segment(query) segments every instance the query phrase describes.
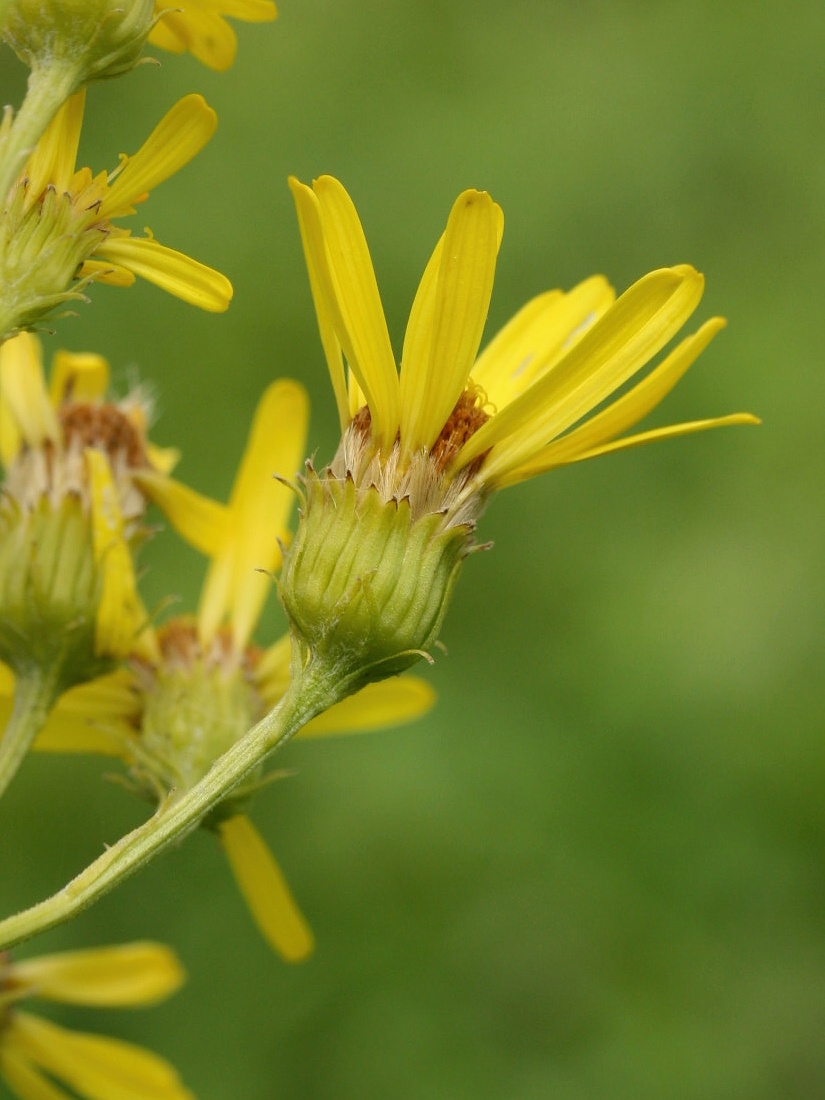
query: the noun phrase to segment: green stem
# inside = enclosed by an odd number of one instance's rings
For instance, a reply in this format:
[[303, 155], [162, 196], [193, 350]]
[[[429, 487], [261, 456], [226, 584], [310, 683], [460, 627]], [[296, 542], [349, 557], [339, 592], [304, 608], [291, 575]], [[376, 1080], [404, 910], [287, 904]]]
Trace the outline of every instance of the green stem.
[[149, 820], [122, 838], [62, 889], [50, 898], [0, 923], [0, 951], [64, 922], [88, 907], [171, 845], [193, 830], [210, 810], [225, 798], [262, 760], [280, 747], [308, 721], [348, 693], [340, 677], [327, 667], [310, 665], [293, 678], [286, 695], [273, 710], [213, 764], [206, 776], [188, 791], [170, 796]]
[[12, 714], [0, 739], [0, 797], [4, 793], [20, 766], [36, 736], [43, 727], [60, 693], [60, 662], [55, 662], [51, 667], [43, 668], [34, 666], [17, 676]]
[[48, 64], [35, 67], [30, 72], [26, 96], [9, 129], [0, 143], [0, 211], [5, 203], [7, 195], [41, 136], [58, 110], [78, 87], [81, 71], [78, 64], [58, 58]]

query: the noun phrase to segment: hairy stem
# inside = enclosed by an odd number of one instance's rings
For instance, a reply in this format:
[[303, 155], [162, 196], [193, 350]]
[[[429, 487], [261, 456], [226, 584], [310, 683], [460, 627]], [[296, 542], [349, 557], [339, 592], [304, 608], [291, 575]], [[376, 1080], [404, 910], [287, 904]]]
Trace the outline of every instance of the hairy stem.
[[188, 791], [171, 794], [150, 819], [121, 839], [52, 897], [0, 923], [0, 951], [66, 921], [89, 906], [195, 828], [209, 811], [225, 798], [262, 760], [283, 745], [309, 720], [349, 693], [335, 671], [310, 664], [293, 679], [285, 696], [273, 710], [215, 762], [205, 777]]

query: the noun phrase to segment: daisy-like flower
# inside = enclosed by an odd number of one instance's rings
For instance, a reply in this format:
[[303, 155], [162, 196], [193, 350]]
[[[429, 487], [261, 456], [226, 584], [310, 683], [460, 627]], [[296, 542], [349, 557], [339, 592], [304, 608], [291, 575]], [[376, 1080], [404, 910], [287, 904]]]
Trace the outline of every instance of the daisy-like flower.
[[157, 21], [148, 38], [152, 44], [178, 54], [188, 51], [202, 63], [215, 70], [224, 71], [233, 64], [238, 40], [226, 17], [249, 22], [266, 22], [274, 20], [277, 14], [276, 5], [269, 0], [185, 0], [173, 6], [162, 0], [156, 0], [155, 8]]
[[492, 288], [504, 215], [486, 192], [467, 191], [458, 196], [414, 298], [398, 370], [365, 237], [353, 203], [339, 181], [325, 175], [310, 187], [291, 179], [321, 336], [339, 412], [343, 437], [335, 458], [320, 478], [309, 470], [304, 514], [283, 573], [284, 603], [311, 654], [361, 665], [372, 676], [408, 663], [434, 642], [461, 561], [471, 547], [473, 529], [491, 493], [555, 467], [624, 448], [718, 426], [756, 422], [747, 414], [689, 422], [628, 436], [622, 435], [658, 404], [725, 323], [714, 317], [679, 343], [657, 367], [620, 396], [615, 396], [677, 333], [700, 302], [704, 279], [690, 266], [682, 265], [649, 273], [618, 298], [602, 276], [591, 277], [566, 293], [555, 289], [530, 301], [478, 355]]
[[126, 287], [140, 276], [183, 300], [209, 311], [220, 312], [227, 308], [233, 291], [225, 276], [157, 242], [149, 233], [140, 238], [114, 222], [135, 212], [135, 205], [145, 200], [151, 190], [189, 162], [209, 140], [216, 126], [216, 115], [200, 96], [190, 95], [176, 103], [134, 156], [123, 156], [117, 170], [95, 174], [87, 167], [75, 167], [83, 116], [85, 92], [70, 97], [51, 122], [5, 200], [0, 225], [0, 339], [32, 325], [60, 305], [84, 297], [83, 291], [93, 280]]
[[[135, 657], [127, 668], [64, 695], [34, 747], [54, 751], [101, 751], [124, 758], [141, 793], [162, 803], [170, 794], [189, 791], [205, 777], [214, 762], [283, 698], [290, 680], [290, 640], [283, 638], [264, 651], [250, 642], [281, 559], [280, 544], [288, 540], [288, 521], [295, 494], [272, 476], [274, 471], [294, 472], [304, 453], [308, 402], [299, 384], [282, 380], [269, 387], [260, 403], [228, 506], [221, 506], [172, 479], [145, 472], [139, 479], [183, 536], [212, 559], [196, 617], [177, 617], [152, 634], [151, 653]], [[312, 934], [290, 892], [286, 880], [244, 810], [253, 792], [270, 778], [259, 769], [212, 811], [203, 823], [217, 834], [255, 921], [268, 942], [288, 961], [301, 961], [313, 948]], [[373, 729], [413, 719], [431, 707], [434, 693], [424, 681], [410, 676], [372, 686], [318, 716], [300, 732], [305, 737]]]
[[185, 979], [176, 955], [163, 945], [147, 942], [55, 954], [17, 961], [0, 954], [0, 1077], [19, 1100], [68, 1100], [69, 1094], [94, 1100], [128, 1097], [132, 1100], [193, 1100], [193, 1094], [184, 1087], [172, 1066], [157, 1055], [119, 1039], [70, 1030], [21, 1009], [23, 1001], [34, 998], [86, 1007], [142, 1007], [156, 1004], [176, 992]]
[[39, 340], [23, 332], [0, 347], [0, 456], [6, 473], [0, 494], [0, 657], [18, 677], [14, 720], [0, 737], [0, 792], [5, 787], [58, 695], [72, 685], [89, 680], [135, 649], [147, 617], [137, 593], [132, 551], [144, 535], [142, 519], [148, 501], [133, 477], [145, 468], [163, 479], [176, 461], [177, 453], [152, 446], [146, 438], [149, 411], [145, 396], [137, 391], [118, 403], [105, 400], [110, 368], [101, 356], [60, 352], [54, 357], [49, 388], [45, 383]]

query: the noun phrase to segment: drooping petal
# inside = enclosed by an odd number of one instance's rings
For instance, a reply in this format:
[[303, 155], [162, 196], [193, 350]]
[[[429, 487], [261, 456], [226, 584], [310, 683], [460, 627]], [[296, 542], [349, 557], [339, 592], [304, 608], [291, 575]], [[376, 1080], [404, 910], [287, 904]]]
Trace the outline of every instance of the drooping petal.
[[314, 948], [313, 936], [290, 891], [283, 874], [257, 831], [247, 817], [239, 815], [228, 819], [219, 825], [219, 836], [240, 890], [260, 931], [269, 944], [288, 962], [300, 962], [307, 958]]
[[6, 466], [14, 458], [22, 442], [36, 448], [47, 442], [57, 443], [60, 438], [60, 431], [56, 416], [48, 395], [43, 373], [41, 348], [39, 338], [27, 332], [23, 332], [0, 345], [0, 453]]
[[217, 115], [200, 95], [194, 94], [181, 98], [164, 117], [136, 153], [126, 159], [124, 165], [108, 188], [100, 208], [101, 217], [110, 218], [132, 212], [133, 204], [188, 163], [210, 140], [217, 125]]
[[178, 9], [170, 9], [158, 0], [155, 11], [162, 16], [149, 35], [149, 42], [178, 54], [187, 49], [205, 65], [218, 71], [225, 71], [233, 62], [237, 45], [235, 33], [224, 17], [228, 16], [250, 22], [265, 22], [274, 19], [277, 13], [275, 6], [270, 0], [221, 0], [217, 3], [200, 0], [188, 0]]
[[272, 584], [269, 574], [279, 566], [281, 554], [279, 543], [286, 539], [288, 517], [295, 499], [293, 491], [273, 477], [277, 473], [288, 478], [295, 475], [304, 453], [308, 419], [308, 399], [302, 385], [289, 380], [279, 380], [268, 388], [259, 403], [229, 504], [229, 527], [223, 546], [217, 554], [204, 586], [199, 615], [199, 630], [202, 641], [211, 637], [225, 614], [229, 611], [236, 650], [244, 649], [252, 633]]
[[107, 458], [103, 453], [92, 448], [87, 448], [85, 454], [90, 487], [94, 555], [101, 581], [101, 590], [96, 623], [96, 650], [98, 654], [119, 657], [126, 656], [131, 650], [139, 631], [147, 623], [147, 616], [138, 595], [132, 556], [124, 535], [124, 524], [117, 493]]
[[196, 2], [189, 2], [186, 11], [165, 8], [163, 16], [149, 34], [148, 42], [174, 53], [191, 52], [195, 58], [208, 67], [220, 72], [227, 70], [233, 63], [237, 47], [236, 35], [230, 24], [214, 11], [203, 8]]
[[704, 280], [692, 267], [683, 266], [651, 272], [632, 286], [616, 302], [546, 374], [541, 374], [532, 387], [484, 424], [461, 450], [456, 465], [463, 466], [492, 447], [492, 452], [485, 460], [481, 475], [492, 487], [500, 478], [532, 458], [541, 448], [604, 400], [655, 355], [678, 330], [699, 303]]
[[194, 1100], [193, 1095], [184, 1087], [172, 1066], [159, 1056], [128, 1043], [107, 1037], [69, 1031], [52, 1023], [21, 1012], [15, 1012], [4, 1040], [28, 1059], [91, 1100], [168, 1100]]
[[[430, 317], [428, 299], [418, 299], [422, 317], [431, 333], [423, 360], [408, 360], [402, 367], [400, 384], [402, 449], [408, 455], [420, 448], [429, 449], [436, 440], [464, 388], [479, 346], [488, 310], [493, 283], [498, 245], [497, 230], [501, 213], [486, 192], [464, 191], [456, 201], [449, 217], [440, 254]], [[422, 338], [412, 335], [412, 343], [423, 343]], [[425, 270], [425, 279], [430, 280], [432, 275]]]
[[436, 698], [434, 690], [427, 682], [417, 677], [404, 675], [371, 684], [311, 720], [296, 736], [303, 738], [341, 734], [367, 732], [412, 721], [422, 716], [432, 708]]
[[337, 313], [324, 251], [325, 247], [317, 200], [311, 189], [290, 176], [289, 183], [295, 204], [319, 332], [333, 388], [342, 433], [346, 427], [352, 414], [348, 397], [341, 345], [336, 334], [334, 319]]
[[505, 325], [484, 350], [472, 369], [471, 378], [485, 393], [491, 406], [499, 412], [535, 381], [537, 372], [544, 373], [582, 336], [589, 326], [611, 306], [616, 297], [611, 286], [600, 276], [594, 276], [579, 284], [566, 294], [558, 290], [549, 291], [531, 300]]
[[367, 398], [372, 419], [372, 433], [383, 448], [391, 446], [399, 427], [399, 384], [397, 370], [378, 288], [364, 232], [352, 201], [340, 183], [331, 176], [322, 176], [314, 182], [314, 193], [317, 199], [336, 311], [336, 330], [348, 362]]
[[28, 987], [33, 995], [60, 1002], [103, 1007], [145, 1005], [158, 1003], [173, 994], [185, 982], [185, 974], [175, 953], [163, 944], [148, 942], [136, 942], [128, 944], [47, 955], [15, 962], [8, 969], [13, 980]]
[[102, 397], [106, 392], [109, 385], [110, 371], [108, 362], [103, 356], [93, 353], [73, 353], [59, 349], [52, 359], [49, 389], [52, 406], [57, 407], [65, 401], [87, 401]]
[[230, 517], [228, 508], [162, 473], [140, 470], [133, 474], [134, 480], [148, 498], [161, 509], [175, 530], [194, 548], [207, 555], [215, 555], [224, 544], [229, 532]]
[[181, 253], [166, 247], [151, 238], [137, 238], [129, 236], [112, 236], [97, 248], [96, 255], [128, 270], [189, 303], [210, 312], [223, 312], [228, 308], [233, 292], [231, 284], [221, 273]]

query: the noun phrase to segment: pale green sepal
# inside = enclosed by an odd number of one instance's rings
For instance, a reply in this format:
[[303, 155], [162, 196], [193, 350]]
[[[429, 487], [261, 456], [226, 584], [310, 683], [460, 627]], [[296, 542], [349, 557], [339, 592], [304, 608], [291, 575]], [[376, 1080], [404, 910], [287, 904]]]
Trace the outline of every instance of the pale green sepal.
[[473, 542], [471, 525], [448, 526], [440, 513], [428, 513], [413, 522], [408, 500], [386, 502], [375, 488], [358, 489], [352, 480], [318, 476], [310, 469], [305, 482], [306, 499], [295, 538], [286, 557], [278, 592], [298, 637], [312, 657], [335, 669], [353, 692], [366, 683], [403, 671], [425, 655], [435, 642], [460, 568]]

